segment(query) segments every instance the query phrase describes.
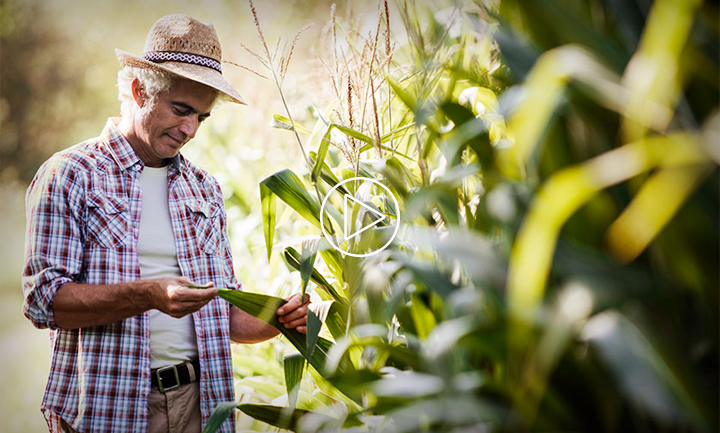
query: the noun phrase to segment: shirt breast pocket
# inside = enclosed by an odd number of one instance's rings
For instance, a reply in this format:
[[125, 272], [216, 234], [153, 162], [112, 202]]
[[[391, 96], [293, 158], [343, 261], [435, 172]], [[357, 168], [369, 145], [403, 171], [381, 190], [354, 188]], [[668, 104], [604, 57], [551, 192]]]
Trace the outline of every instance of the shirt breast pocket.
[[219, 205], [215, 203], [199, 200], [187, 200], [186, 204], [192, 220], [198, 246], [207, 254], [213, 255], [218, 253], [221, 240], [221, 235], [219, 225]]
[[129, 227], [129, 208], [127, 198], [112, 195], [90, 194], [87, 201], [87, 211], [86, 228], [87, 238], [90, 243], [99, 245], [106, 248], [111, 248], [119, 246], [126, 245], [131, 234]]

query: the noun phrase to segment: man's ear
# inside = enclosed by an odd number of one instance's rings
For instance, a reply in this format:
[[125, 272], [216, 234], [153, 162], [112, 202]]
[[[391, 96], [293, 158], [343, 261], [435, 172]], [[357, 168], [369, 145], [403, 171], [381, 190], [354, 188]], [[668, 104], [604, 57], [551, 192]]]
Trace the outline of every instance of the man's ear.
[[131, 90], [133, 98], [138, 107], [143, 107], [147, 99], [147, 96], [144, 88], [142, 84], [138, 78], [135, 78], [131, 84]]

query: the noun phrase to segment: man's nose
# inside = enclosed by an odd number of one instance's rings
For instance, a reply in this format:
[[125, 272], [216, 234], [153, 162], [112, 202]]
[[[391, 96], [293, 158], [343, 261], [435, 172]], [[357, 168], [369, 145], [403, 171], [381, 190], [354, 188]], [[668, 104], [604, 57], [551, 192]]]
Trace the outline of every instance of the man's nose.
[[189, 116], [180, 126], [180, 131], [184, 134], [190, 139], [194, 138], [195, 135], [199, 127], [199, 123], [197, 119], [193, 116]]

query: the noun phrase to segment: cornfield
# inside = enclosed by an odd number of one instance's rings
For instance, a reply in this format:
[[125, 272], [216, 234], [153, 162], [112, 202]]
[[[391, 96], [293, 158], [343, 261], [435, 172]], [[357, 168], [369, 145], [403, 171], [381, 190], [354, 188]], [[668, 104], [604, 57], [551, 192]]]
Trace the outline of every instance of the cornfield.
[[[449, 431], [718, 431], [718, 172], [719, 152], [717, 6], [697, 1], [640, 2], [548, 0], [532, 1], [507, 0], [452, 4], [440, 9], [405, 0], [390, 11], [387, 1], [378, 2], [376, 21], [367, 34], [337, 17], [335, 4], [329, 12], [327, 53], [320, 60], [334, 98], [325, 107], [311, 106], [311, 116], [294, 121], [282, 84], [303, 27], [290, 45], [269, 46], [263, 34], [262, 19], [249, 2], [261, 49], [244, 48], [258, 60], [262, 76], [274, 81], [286, 111], [273, 116], [273, 126], [287, 130], [304, 157], [299, 169], [286, 168], [266, 177], [259, 185], [267, 259], [278, 253], [300, 277], [302, 290], [315, 290], [322, 300], [309, 316], [308, 335], [284, 333], [299, 353], [284, 357], [284, 389], [265, 390], [282, 404], [243, 402], [219, 406], [205, 431], [214, 431], [236, 408], [267, 425], [295, 431]], [[319, 212], [334, 187], [355, 198], [365, 194], [357, 184], [342, 181], [359, 176], [387, 184], [400, 208], [372, 196], [374, 205], [391, 218], [350, 240], [331, 234], [346, 253], [334, 249], [320, 231], [325, 219], [338, 218], [342, 204], [330, 198], [330, 217]], [[308, 223], [300, 234], [283, 228], [282, 235], [303, 241], [278, 248], [278, 217], [282, 210]], [[262, 295], [229, 293], [226, 299], [250, 313]], [[385, 250], [368, 257], [355, 257], [384, 245], [397, 227], [398, 235]], [[403, 38], [391, 33], [394, 20], [402, 22]]]

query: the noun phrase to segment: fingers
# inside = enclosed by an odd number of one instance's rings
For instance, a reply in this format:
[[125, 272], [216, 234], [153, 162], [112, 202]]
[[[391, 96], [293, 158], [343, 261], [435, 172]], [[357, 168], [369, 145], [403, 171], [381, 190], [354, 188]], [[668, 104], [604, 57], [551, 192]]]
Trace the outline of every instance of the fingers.
[[[207, 293], [199, 294], [195, 293], [191, 293], [184, 297], [182, 293], [177, 293], [173, 294], [163, 308], [160, 308], [160, 310], [171, 316], [178, 318], [199, 310], [214, 298], [212, 291], [208, 290]], [[197, 289], [188, 289], [192, 291]]]
[[211, 300], [218, 294], [218, 290], [215, 288], [197, 289], [193, 289], [182, 286], [168, 290], [168, 302], [185, 303], [201, 303], [203, 305]]
[[304, 304], [308, 304], [310, 299], [309, 294], [305, 294], [304, 303], [299, 293], [295, 293], [289, 298], [287, 303], [286, 303], [278, 309], [276, 313], [280, 316], [287, 314], [292, 311], [297, 309]]
[[212, 282], [201, 285], [198, 285], [186, 278], [182, 277], [178, 278], [173, 278], [156, 280], [161, 287], [164, 294], [160, 299], [158, 309], [173, 317], [182, 317], [198, 310], [212, 300], [219, 292], [217, 288], [214, 288]]
[[195, 299], [202, 299], [208, 297], [212, 298], [213, 296], [217, 295], [218, 291], [214, 286], [214, 282], [210, 281], [206, 283], [202, 284], [192, 281], [182, 276], [178, 281], [180, 282], [179, 286], [174, 290], [190, 299], [194, 299], [193, 294], [197, 296]]
[[306, 318], [308, 309], [308, 303], [294, 310], [286, 312], [283, 316], [278, 316], [279, 323], [288, 324], [293, 322], [299, 319]]
[[299, 326], [303, 326], [307, 325], [307, 315], [304, 315], [303, 317], [284, 323], [285, 328], [295, 328]]
[[294, 328], [302, 333], [306, 333], [307, 318], [307, 314], [309, 303], [309, 295], [305, 294], [304, 303], [299, 293], [296, 293], [291, 296], [286, 304], [279, 308], [277, 312], [278, 316], [278, 321], [283, 324], [286, 328], [290, 329]]
[[203, 284], [199, 284], [192, 282], [188, 281], [188, 283], [183, 285], [184, 286], [195, 289], [201, 289], [205, 288], [214, 287], [214, 282], [211, 281], [207, 283]]
[[202, 288], [189, 288], [183, 287], [178, 289], [176, 293], [180, 294], [184, 299], [192, 301], [197, 300], [207, 299], [209, 300], [215, 297], [219, 292], [217, 288], [212, 287]]

